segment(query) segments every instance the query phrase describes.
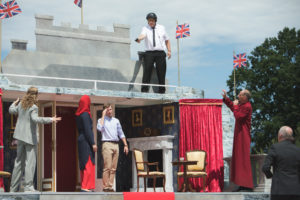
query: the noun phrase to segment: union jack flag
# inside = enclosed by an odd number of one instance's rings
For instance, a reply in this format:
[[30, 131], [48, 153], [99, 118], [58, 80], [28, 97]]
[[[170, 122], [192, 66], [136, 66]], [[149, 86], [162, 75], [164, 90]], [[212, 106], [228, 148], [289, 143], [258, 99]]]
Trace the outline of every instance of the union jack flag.
[[241, 66], [247, 67], [247, 62], [246, 64], [247, 60], [246, 53], [242, 53], [242, 54], [233, 55], [233, 64], [234, 68], [238, 67], [237, 68], [243, 67]]
[[7, 2], [3, 4], [0, 4], [0, 19], [8, 18], [18, 14], [21, 13], [21, 10], [19, 6], [15, 0], [13, 0], [8, 2]]
[[186, 23], [182, 25], [177, 25], [176, 30], [176, 39], [190, 36], [190, 29], [189, 24]]
[[82, 0], [74, 0], [74, 4], [81, 8], [82, 6]]

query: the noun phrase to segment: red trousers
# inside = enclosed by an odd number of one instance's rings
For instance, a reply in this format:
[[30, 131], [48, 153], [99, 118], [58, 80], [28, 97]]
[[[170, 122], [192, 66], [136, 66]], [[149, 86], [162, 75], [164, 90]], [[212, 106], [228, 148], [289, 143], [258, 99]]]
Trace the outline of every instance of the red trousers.
[[93, 164], [89, 156], [88, 162], [87, 162], [84, 170], [80, 170], [81, 182], [81, 189], [89, 189], [87, 190], [95, 189], [95, 164]]

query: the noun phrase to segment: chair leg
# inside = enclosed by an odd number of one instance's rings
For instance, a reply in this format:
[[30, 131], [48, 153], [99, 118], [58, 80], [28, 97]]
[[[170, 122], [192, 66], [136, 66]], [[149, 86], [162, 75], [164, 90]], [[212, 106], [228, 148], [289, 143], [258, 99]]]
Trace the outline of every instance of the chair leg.
[[156, 184], [156, 177], [153, 177], [153, 186], [154, 192], [156, 192], [155, 188]]
[[7, 192], [10, 192], [10, 188], [11, 180], [11, 176], [9, 176], [8, 179], [8, 183]]
[[177, 192], [180, 192], [181, 187], [180, 186], [180, 176], [177, 176]]
[[165, 181], [165, 176], [163, 176], [163, 188], [164, 192], [166, 192], [165, 188], [165, 184], [166, 180]]
[[144, 192], [146, 192], [146, 187], [147, 189], [146, 182], [146, 177], [144, 177]]
[[204, 176], [203, 179], [203, 192], [207, 192], [205, 191], [206, 187], [206, 176]]
[[137, 176], [137, 192], [139, 192], [139, 176]]

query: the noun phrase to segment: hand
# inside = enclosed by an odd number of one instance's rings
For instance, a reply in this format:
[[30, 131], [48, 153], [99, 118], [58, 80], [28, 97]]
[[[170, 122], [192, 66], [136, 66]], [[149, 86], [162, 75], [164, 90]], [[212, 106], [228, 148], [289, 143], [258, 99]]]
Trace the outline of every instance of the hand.
[[56, 117], [56, 114], [52, 119], [53, 122], [58, 123], [56, 122], [61, 121], [62, 118], [60, 117]]
[[106, 116], [107, 110], [108, 109], [104, 109], [102, 113], [102, 117]]
[[14, 139], [11, 143], [12, 146], [17, 146], [18, 142], [18, 140]]
[[15, 105], [19, 103], [20, 99], [19, 98], [12, 103], [15, 104]]
[[124, 152], [127, 156], [129, 151], [128, 149], [128, 146], [126, 144], [124, 147]]
[[137, 38], [134, 40], [138, 43], [140, 43], [140, 40]]
[[93, 145], [92, 147], [94, 152], [97, 152], [97, 145]]
[[168, 59], [172, 58], [171, 57], [171, 51], [168, 51], [167, 54]]
[[238, 105], [239, 103], [239, 101], [238, 100], [234, 100], [233, 103], [234, 105]]
[[226, 96], [227, 98], [227, 93], [224, 89], [222, 91], [224, 92], [221, 94], [225, 100]]

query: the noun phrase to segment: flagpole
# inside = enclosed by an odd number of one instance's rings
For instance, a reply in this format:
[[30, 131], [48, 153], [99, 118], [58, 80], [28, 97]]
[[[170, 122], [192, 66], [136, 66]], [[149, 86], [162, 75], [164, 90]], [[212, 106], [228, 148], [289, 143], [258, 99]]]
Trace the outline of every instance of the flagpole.
[[[177, 38], [177, 45], [178, 59], [178, 86], [180, 86], [180, 63], [179, 48], [179, 38]], [[177, 21], [177, 28], [178, 26], [178, 19]]]
[[[0, 73], [2, 73], [2, 19], [0, 19]], [[0, 4], [2, 4], [2, 0], [0, 0]]]
[[83, 24], [83, 0], [81, 2], [81, 24]]
[[[236, 82], [235, 69], [237, 67], [234, 67], [234, 100], [236, 100]], [[233, 58], [235, 54], [234, 50], [233, 49]]]

